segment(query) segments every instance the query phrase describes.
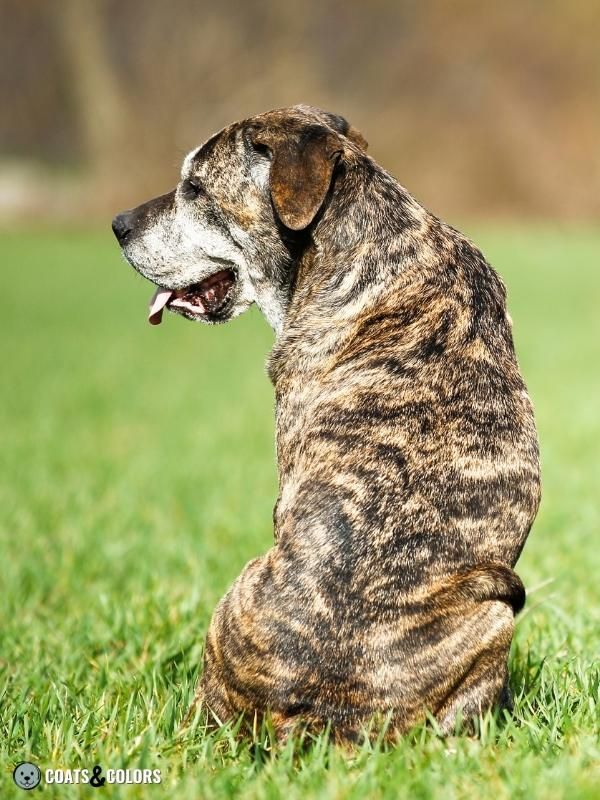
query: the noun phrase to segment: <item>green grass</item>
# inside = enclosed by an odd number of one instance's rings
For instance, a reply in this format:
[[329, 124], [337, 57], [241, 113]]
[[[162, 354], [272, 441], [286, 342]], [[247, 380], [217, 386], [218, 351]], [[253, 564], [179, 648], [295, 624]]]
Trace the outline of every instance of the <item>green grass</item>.
[[[366, 747], [349, 756], [330, 747], [323, 737], [304, 754], [289, 746], [275, 758], [236, 740], [229, 729], [207, 736], [199, 727], [181, 736], [177, 727], [192, 693], [211, 609], [247, 560], [269, 548], [276, 481], [273, 435], [273, 395], [263, 367], [273, 336], [255, 311], [227, 326], [206, 329], [169, 316], [158, 330], [145, 324], [146, 305], [151, 289], [122, 262], [108, 233], [10, 233], [0, 237], [2, 276], [1, 340], [3, 347], [0, 423], [0, 798], [25, 797], [10, 778], [15, 762], [28, 758], [43, 767], [161, 768], [162, 785], [104, 787], [109, 797], [314, 798], [569, 798], [600, 797], [599, 688], [600, 612], [599, 482], [600, 398], [600, 232], [501, 228], [470, 231], [507, 281], [518, 352], [536, 407], [542, 445], [544, 488], [543, 506], [518, 568], [531, 594], [519, 620], [510, 668], [517, 706], [513, 718], [485, 717], [478, 737], [441, 739], [431, 729], [420, 728], [394, 748]], [[89, 797], [89, 786], [43, 787], [45, 797]]]

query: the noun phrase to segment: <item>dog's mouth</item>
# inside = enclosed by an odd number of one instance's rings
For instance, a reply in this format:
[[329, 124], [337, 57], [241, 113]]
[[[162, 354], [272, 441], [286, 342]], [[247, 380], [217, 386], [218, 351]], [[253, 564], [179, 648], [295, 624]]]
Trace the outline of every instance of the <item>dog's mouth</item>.
[[148, 318], [150, 324], [157, 325], [161, 323], [165, 307], [190, 319], [198, 319], [217, 320], [225, 312], [231, 301], [236, 280], [236, 275], [232, 269], [225, 269], [211, 275], [202, 281], [191, 285], [182, 289], [173, 291], [168, 289], [158, 288], [151, 299]]

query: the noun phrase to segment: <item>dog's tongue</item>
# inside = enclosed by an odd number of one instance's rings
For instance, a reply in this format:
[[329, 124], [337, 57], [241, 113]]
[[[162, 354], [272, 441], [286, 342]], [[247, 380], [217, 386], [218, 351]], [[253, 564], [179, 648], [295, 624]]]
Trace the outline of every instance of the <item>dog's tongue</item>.
[[148, 320], [150, 324], [157, 325], [161, 323], [164, 308], [175, 293], [169, 290], [158, 288], [152, 297], [150, 302]]

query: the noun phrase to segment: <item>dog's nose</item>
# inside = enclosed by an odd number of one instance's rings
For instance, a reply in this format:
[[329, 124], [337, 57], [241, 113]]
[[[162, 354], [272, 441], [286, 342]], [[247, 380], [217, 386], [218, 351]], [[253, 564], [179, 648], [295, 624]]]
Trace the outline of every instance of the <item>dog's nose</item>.
[[124, 212], [115, 216], [112, 222], [112, 229], [117, 239], [122, 244], [131, 233], [134, 227], [133, 226], [130, 212]]

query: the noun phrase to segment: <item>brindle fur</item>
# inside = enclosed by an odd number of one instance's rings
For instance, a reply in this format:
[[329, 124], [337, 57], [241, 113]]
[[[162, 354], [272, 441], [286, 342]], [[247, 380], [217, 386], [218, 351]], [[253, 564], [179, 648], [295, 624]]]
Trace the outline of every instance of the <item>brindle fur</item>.
[[[276, 394], [279, 494], [274, 512], [275, 544], [265, 555], [250, 562], [218, 605], [207, 636], [203, 672], [197, 697], [218, 721], [269, 713], [281, 737], [299, 722], [317, 731], [329, 722], [337, 741], [353, 741], [374, 715], [389, 715], [389, 733], [397, 736], [432, 712], [444, 732], [453, 730], [457, 717], [469, 718], [507, 700], [507, 660], [516, 614], [524, 604], [524, 587], [513, 570], [535, 516], [540, 496], [538, 445], [531, 404], [516, 362], [503, 283], [472, 242], [425, 210], [412, 196], [366, 154], [364, 139], [341, 118], [306, 106], [268, 113], [230, 126], [185, 160], [184, 174], [201, 180], [221, 225], [244, 253], [243, 295], [259, 303], [278, 334], [267, 368]], [[140, 246], [125, 253], [137, 269], [167, 288], [185, 285], [185, 277], [157, 278]], [[157, 225], [163, 208], [181, 202], [176, 192], [135, 212], [142, 228]], [[256, 158], [267, 158], [268, 184], [256, 179]]]

